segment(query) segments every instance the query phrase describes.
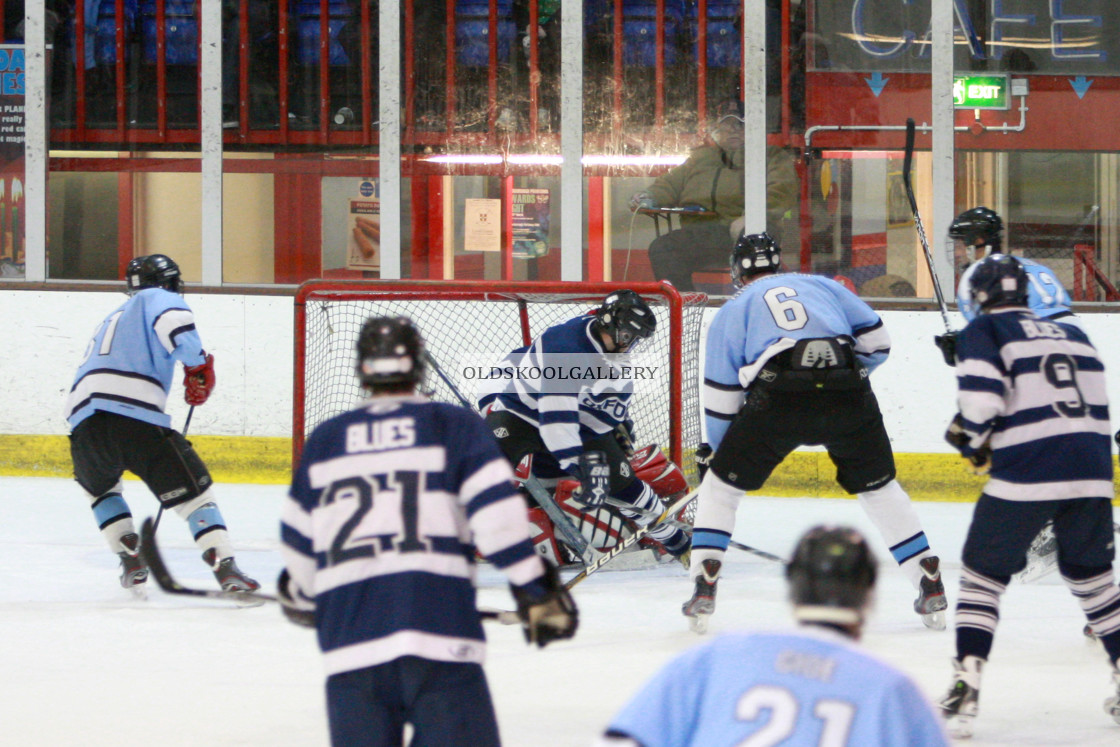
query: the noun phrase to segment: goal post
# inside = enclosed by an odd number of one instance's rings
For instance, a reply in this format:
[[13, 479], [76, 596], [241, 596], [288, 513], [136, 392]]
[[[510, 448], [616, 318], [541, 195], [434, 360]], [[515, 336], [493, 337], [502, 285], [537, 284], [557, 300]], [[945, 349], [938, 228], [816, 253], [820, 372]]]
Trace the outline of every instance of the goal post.
[[495, 364], [514, 349], [528, 344], [547, 328], [597, 308], [609, 293], [626, 288], [638, 292], [653, 310], [658, 322], [656, 334], [640, 348], [641, 357], [659, 368], [656, 386], [637, 389], [631, 399], [630, 416], [635, 424], [636, 445], [656, 443], [695, 480], [694, 450], [700, 439], [700, 330], [706, 294], [678, 292], [670, 283], [608, 283], [513, 281], [345, 281], [311, 280], [301, 285], [296, 295], [293, 412], [293, 466], [298, 459], [304, 440], [316, 425], [357, 405], [363, 398], [355, 373], [357, 336], [367, 318], [379, 316], [406, 316], [416, 325], [439, 372], [430, 365], [420, 389], [436, 400], [457, 404], [462, 395], [476, 408], [476, 385], [463, 361], [489, 360]]

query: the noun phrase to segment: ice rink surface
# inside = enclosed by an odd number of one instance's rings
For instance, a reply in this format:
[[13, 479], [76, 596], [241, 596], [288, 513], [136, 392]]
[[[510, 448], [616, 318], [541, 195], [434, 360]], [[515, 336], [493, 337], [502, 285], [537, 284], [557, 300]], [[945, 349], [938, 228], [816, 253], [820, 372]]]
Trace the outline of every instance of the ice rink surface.
[[[97, 532], [86, 498], [72, 481], [46, 478], [0, 478], [0, 744], [21, 746], [175, 745], [327, 745], [321, 662], [313, 633], [287, 623], [274, 604], [245, 610], [226, 602], [163, 595], [153, 584], [147, 601], [135, 600], [117, 584], [117, 562]], [[587, 746], [642, 682], [674, 655], [702, 640], [688, 629], [679, 609], [691, 591], [684, 570], [674, 565], [634, 571], [599, 572], [574, 589], [582, 620], [577, 639], [540, 650], [527, 648], [519, 629], [490, 624], [487, 671], [507, 747]], [[1031, 585], [1012, 585], [1006, 594], [992, 659], [985, 673], [973, 746], [1120, 745], [1120, 728], [1100, 707], [1109, 690], [1109, 670], [1103, 650], [1082, 638], [1083, 616], [1056, 574]], [[868, 649], [912, 675], [932, 701], [949, 685], [952, 629], [942, 632], [927, 631], [911, 609], [913, 589], [887, 556], [887, 550], [854, 500], [748, 498], [740, 506], [735, 539], [786, 556], [799, 534], [815, 522], [848, 523], [865, 530], [882, 563], [877, 605], [863, 641]], [[729, 630], [791, 628], [780, 565], [732, 549], [728, 555], [710, 635]], [[241, 567], [271, 590], [280, 568], [277, 535], [282, 486], [218, 485], [215, 494], [230, 528]], [[956, 600], [960, 550], [973, 505], [920, 503], [916, 505], [934, 550], [942, 556], [951, 606]], [[185, 584], [217, 588], [182, 522], [175, 514], [165, 516], [158, 535], [170, 569]], [[480, 570], [480, 603], [508, 608], [512, 603], [501, 575], [486, 566]], [[138, 520], [155, 513], [156, 501], [139, 482], [127, 482], [126, 495]]]

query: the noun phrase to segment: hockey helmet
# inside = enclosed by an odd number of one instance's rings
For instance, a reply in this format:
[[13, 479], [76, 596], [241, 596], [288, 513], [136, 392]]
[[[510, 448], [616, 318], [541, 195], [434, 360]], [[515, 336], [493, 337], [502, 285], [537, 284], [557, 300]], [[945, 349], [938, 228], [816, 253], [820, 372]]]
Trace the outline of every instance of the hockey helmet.
[[735, 288], [743, 287], [743, 275], [749, 278], [762, 273], [777, 271], [780, 267], [780, 258], [781, 248], [769, 233], [763, 233], [744, 235], [739, 238], [730, 256], [730, 273]]
[[371, 317], [364, 324], [358, 338], [357, 347], [357, 375], [363, 386], [375, 388], [387, 385], [396, 388], [402, 385], [418, 385], [424, 376], [426, 355], [423, 341], [418, 330], [407, 317]]
[[856, 625], [862, 622], [864, 609], [870, 603], [877, 574], [877, 562], [864, 537], [856, 529], [821, 525], [811, 529], [800, 539], [786, 568], [790, 599], [797, 619], [804, 622], [830, 623], [841, 625]]
[[[1002, 243], [1003, 221], [995, 211], [983, 206], [978, 206], [962, 213], [956, 217], [949, 227], [948, 234], [950, 238], [963, 243], [969, 264], [988, 255], [1002, 252]], [[976, 252], [979, 247], [984, 248], [981, 256], [976, 256]]]
[[1010, 255], [992, 254], [980, 260], [970, 275], [968, 292], [974, 308], [980, 313], [997, 307], [1010, 306], [1028, 306], [1029, 283], [1026, 269], [1018, 259]]
[[651, 337], [656, 329], [656, 318], [653, 312], [643, 299], [636, 292], [627, 289], [613, 292], [604, 299], [600, 307], [596, 311], [598, 329], [607, 333], [615, 347], [615, 352], [632, 350], [640, 340]]
[[180, 270], [176, 262], [161, 253], [133, 258], [128, 264], [125, 272], [128, 292], [131, 295], [146, 288], [159, 287], [175, 293], [181, 293], [183, 289]]

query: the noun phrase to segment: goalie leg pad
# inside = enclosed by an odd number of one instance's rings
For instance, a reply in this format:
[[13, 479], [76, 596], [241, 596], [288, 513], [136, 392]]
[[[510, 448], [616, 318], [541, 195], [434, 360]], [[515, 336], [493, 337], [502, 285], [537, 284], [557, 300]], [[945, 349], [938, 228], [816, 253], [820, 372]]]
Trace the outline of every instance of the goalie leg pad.
[[564, 556], [556, 539], [553, 526], [545, 511], [539, 507], [529, 508], [528, 516], [531, 523], [531, 537], [535, 551], [554, 565], [558, 566], [565, 564]]
[[659, 497], [672, 498], [688, 490], [687, 481], [680, 467], [668, 459], [656, 444], [650, 444], [636, 452], [629, 461], [635, 477], [649, 485]]

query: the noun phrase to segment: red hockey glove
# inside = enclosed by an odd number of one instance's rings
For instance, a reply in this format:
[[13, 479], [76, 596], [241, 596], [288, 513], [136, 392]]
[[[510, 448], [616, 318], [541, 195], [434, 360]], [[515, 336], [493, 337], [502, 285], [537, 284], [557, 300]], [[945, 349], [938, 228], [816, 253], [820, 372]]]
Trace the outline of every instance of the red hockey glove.
[[193, 406], [201, 405], [205, 403], [210, 395], [216, 383], [216, 378], [213, 366], [213, 354], [206, 354], [205, 363], [192, 367], [186, 367], [184, 380], [185, 392], [184, 398], [187, 403]]

